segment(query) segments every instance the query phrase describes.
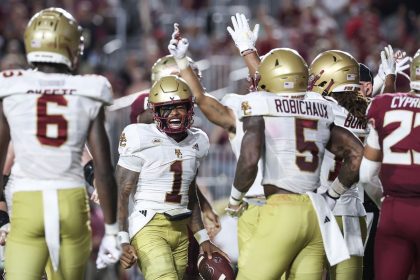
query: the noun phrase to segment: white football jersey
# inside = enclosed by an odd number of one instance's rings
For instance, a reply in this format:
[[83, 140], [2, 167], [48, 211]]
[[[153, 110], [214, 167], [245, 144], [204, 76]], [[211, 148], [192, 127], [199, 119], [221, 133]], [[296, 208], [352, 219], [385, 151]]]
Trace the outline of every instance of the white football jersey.
[[263, 184], [270, 184], [297, 193], [304, 193], [308, 191], [313, 191], [320, 186], [319, 174], [325, 147], [330, 137], [330, 127], [334, 120], [334, 116], [331, 105], [325, 100], [306, 96], [304, 99], [285, 97], [279, 94], [257, 92], [245, 96], [241, 104], [241, 117], [256, 116], [264, 116], [265, 126], [265, 142], [264, 165]]
[[[243, 98], [243, 95], [233, 94], [226, 94], [221, 101], [222, 104], [230, 108], [233, 112], [235, 116], [236, 122], [236, 133], [232, 136], [229, 137], [230, 142], [231, 144], [232, 150], [237, 160], [239, 158], [242, 140], [244, 133], [243, 129], [243, 125], [239, 118], [241, 107], [241, 102]], [[264, 191], [261, 182], [262, 184], [263, 165], [261, 159], [258, 164], [258, 170], [257, 175], [252, 185], [248, 191], [246, 195], [250, 196], [259, 195], [264, 195]]]
[[186, 208], [188, 204], [188, 190], [196, 175], [201, 162], [207, 154], [209, 149], [209, 141], [207, 136], [202, 130], [195, 128], [188, 129], [188, 136], [180, 142], [177, 142], [166, 134], [158, 130], [155, 124], [133, 124], [126, 127], [120, 136], [119, 149], [120, 157], [118, 163], [121, 167], [140, 173], [136, 191], [134, 196], [135, 204], [144, 209], [152, 209], [157, 212], [162, 212], [170, 209], [179, 208]]
[[[348, 191], [343, 194], [337, 202], [333, 212], [336, 215], [365, 216], [366, 214], [365, 210], [362, 204], [363, 198], [363, 188], [358, 184], [354, 184]], [[363, 143], [369, 131], [367, 123], [358, 119], [351, 114], [343, 107], [339, 105], [334, 99], [330, 100], [333, 105], [333, 109], [335, 116], [335, 124], [343, 127], [354, 133]], [[341, 165], [341, 161], [336, 161], [335, 155], [328, 151], [326, 151], [323, 160], [321, 170], [321, 192], [325, 191], [328, 188], [338, 175]]]
[[81, 162], [81, 157], [87, 137], [91, 121], [95, 119], [102, 105], [112, 103], [112, 92], [110, 84], [106, 78], [96, 75], [74, 75], [51, 73], [46, 73], [30, 70], [12, 70], [0, 72], [0, 96], [3, 100], [4, 113], [9, 125], [15, 152], [15, 161], [11, 172], [13, 179], [13, 191], [24, 190], [42, 190], [48, 188], [54, 189], [71, 187], [84, 186], [83, 172]]

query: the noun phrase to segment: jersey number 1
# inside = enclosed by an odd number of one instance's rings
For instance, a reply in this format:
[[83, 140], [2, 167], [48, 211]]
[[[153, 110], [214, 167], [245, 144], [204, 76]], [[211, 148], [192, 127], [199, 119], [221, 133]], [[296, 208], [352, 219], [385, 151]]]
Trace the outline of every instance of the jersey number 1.
[[175, 161], [170, 167], [170, 171], [174, 173], [174, 177], [173, 181], [172, 190], [171, 192], [167, 192], [165, 198], [165, 202], [174, 203], [180, 203], [181, 201], [182, 196], [179, 194], [180, 192], [182, 181], [182, 161]]
[[[68, 124], [66, 119], [62, 115], [54, 114], [48, 114], [48, 103], [54, 103], [60, 106], [67, 106], [67, 100], [63, 96], [59, 95], [43, 95], [38, 98], [37, 105], [37, 130], [36, 134], [39, 141], [44, 145], [58, 147], [66, 142], [68, 137], [67, 132]], [[48, 126], [55, 126], [57, 132], [56, 132], [55, 136], [47, 135]]]

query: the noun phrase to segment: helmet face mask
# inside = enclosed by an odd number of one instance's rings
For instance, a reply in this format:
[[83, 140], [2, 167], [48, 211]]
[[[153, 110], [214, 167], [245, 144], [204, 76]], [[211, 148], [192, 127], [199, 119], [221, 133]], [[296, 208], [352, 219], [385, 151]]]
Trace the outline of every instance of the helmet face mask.
[[410, 86], [411, 90], [420, 91], [420, 49], [414, 56], [410, 66], [410, 81], [411, 79]]
[[41, 11], [34, 15], [30, 20], [26, 28], [24, 36], [24, 41], [28, 62], [33, 65], [35, 63], [51, 63], [64, 64], [71, 70], [76, 68], [79, 58], [83, 54], [84, 44], [84, 39], [82, 35], [82, 29], [70, 13], [60, 8], [49, 8]]
[[331, 51], [326, 51], [320, 54], [314, 59], [309, 68], [309, 81], [308, 90], [325, 95], [329, 95], [333, 92], [338, 92], [359, 91], [360, 87], [359, 80], [359, 64], [351, 55], [345, 52], [336, 50], [329, 50]]
[[[159, 130], [166, 133], [170, 134], [183, 133], [192, 126], [194, 111], [193, 106], [192, 95], [188, 86], [184, 80], [174, 75], [172, 75], [163, 77], [154, 84], [149, 93], [149, 104], [153, 111], [155, 121]], [[179, 113], [171, 114], [175, 108]]]
[[306, 63], [299, 53], [292, 49], [286, 48], [277, 48], [270, 51], [262, 60], [258, 68], [258, 74], [255, 82], [258, 90], [274, 93], [301, 93], [306, 91], [308, 78], [308, 68]]

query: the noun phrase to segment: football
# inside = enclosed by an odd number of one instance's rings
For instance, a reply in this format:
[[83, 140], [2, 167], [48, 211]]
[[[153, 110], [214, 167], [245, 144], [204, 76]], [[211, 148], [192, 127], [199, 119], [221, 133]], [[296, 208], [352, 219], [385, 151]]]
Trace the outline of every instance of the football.
[[212, 255], [212, 259], [208, 259], [206, 254], [201, 253], [198, 259], [198, 263], [197, 263], [200, 276], [205, 280], [235, 280], [235, 274], [232, 268], [229, 260], [221, 254], [215, 251]]

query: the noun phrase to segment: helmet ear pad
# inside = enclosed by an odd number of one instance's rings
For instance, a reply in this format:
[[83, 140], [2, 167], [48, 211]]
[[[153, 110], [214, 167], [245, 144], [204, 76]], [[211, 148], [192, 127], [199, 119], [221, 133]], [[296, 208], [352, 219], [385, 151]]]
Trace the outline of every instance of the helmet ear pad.
[[[181, 133], [190, 128], [193, 123], [194, 108], [190, 89], [184, 80], [174, 75], [173, 75], [163, 77], [154, 84], [151, 89], [149, 95], [149, 103], [154, 113], [154, 119], [157, 125], [158, 129], [166, 133]], [[171, 110], [178, 105], [185, 105], [186, 110], [186, 114], [182, 117], [180, 126], [176, 128], [171, 127], [168, 122], [172, 119], [169, 115]], [[164, 111], [164, 107], [169, 107]]]
[[78, 24], [72, 15], [63, 9], [59, 8], [49, 8], [40, 11], [31, 18], [25, 30], [24, 39], [24, 43], [28, 62], [33, 65], [35, 63], [54, 63], [63, 64], [72, 70], [76, 68], [80, 57], [83, 53], [84, 45], [84, 39], [82, 33], [82, 29]]

